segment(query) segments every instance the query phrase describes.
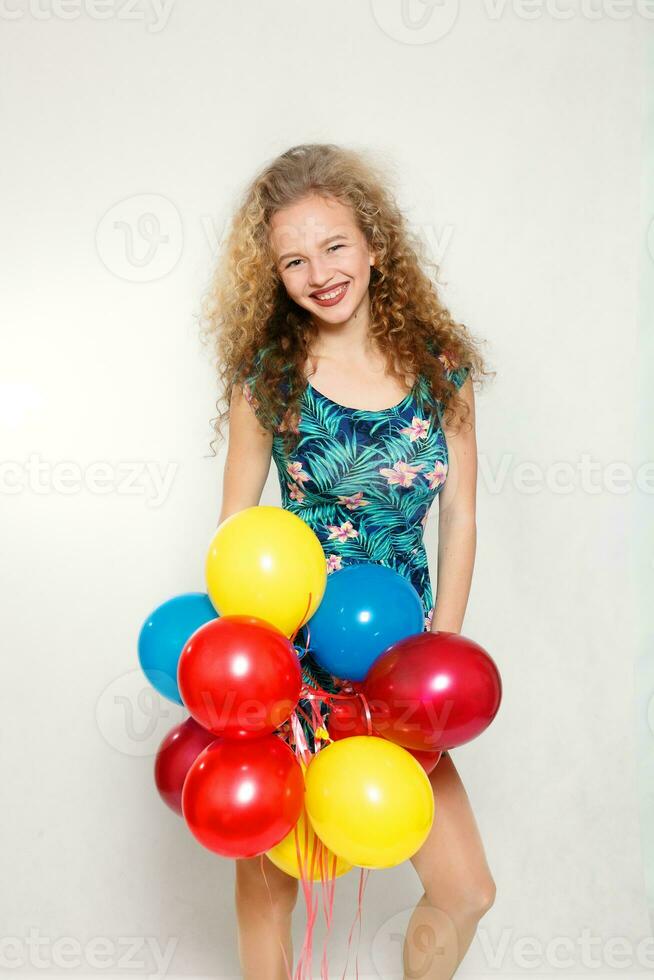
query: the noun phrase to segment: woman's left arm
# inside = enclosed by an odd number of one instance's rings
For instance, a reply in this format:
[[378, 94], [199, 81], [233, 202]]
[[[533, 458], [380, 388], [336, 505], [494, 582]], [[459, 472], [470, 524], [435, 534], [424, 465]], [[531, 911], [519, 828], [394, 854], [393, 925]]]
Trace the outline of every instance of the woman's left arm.
[[468, 376], [459, 393], [471, 409], [467, 420], [456, 433], [444, 426], [448, 450], [448, 471], [444, 486], [439, 495], [437, 589], [431, 629], [459, 633], [463, 624], [472, 578], [476, 548], [476, 506], [477, 456], [474, 395], [472, 381]]

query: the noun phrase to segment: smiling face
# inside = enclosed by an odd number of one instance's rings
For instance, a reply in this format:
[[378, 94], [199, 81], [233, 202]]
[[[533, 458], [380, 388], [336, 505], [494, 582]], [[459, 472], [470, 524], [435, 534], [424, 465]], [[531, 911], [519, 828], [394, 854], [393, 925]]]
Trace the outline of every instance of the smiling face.
[[290, 207], [277, 211], [271, 219], [270, 241], [275, 256], [277, 272], [291, 299], [309, 312], [317, 323], [326, 325], [343, 323], [359, 312], [369, 310], [369, 295], [370, 269], [374, 262], [374, 254], [369, 248], [365, 237], [356, 223], [352, 209], [338, 201], [311, 194]]

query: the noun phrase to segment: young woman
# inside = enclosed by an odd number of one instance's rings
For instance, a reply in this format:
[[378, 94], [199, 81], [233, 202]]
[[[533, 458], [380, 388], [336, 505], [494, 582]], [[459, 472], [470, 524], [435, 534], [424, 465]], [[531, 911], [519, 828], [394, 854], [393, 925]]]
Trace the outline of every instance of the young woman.
[[[238, 510], [259, 504], [273, 457], [278, 472], [283, 506], [307, 521], [323, 544], [328, 574], [357, 561], [376, 561], [392, 567], [415, 585], [424, 605], [426, 629], [460, 632], [468, 599], [476, 546], [476, 453], [473, 381], [486, 374], [476, 340], [448, 313], [424, 267], [428, 265], [378, 167], [361, 154], [329, 144], [293, 146], [263, 169], [248, 187], [237, 210], [203, 310], [203, 337], [214, 344], [226, 408], [214, 421], [217, 434], [226, 415], [230, 421], [219, 523]], [[439, 814], [427, 840], [411, 860], [425, 890], [408, 924], [403, 953], [405, 974], [431, 980], [451, 978], [472, 940], [479, 920], [494, 901], [495, 888], [470, 803], [451, 756], [445, 753], [430, 776]], [[264, 857], [267, 886], [259, 857], [235, 861], [239, 954], [245, 980], [287, 977], [281, 946], [292, 964], [291, 919], [299, 884]], [[423, 537], [431, 503], [438, 498], [437, 596], [434, 604]], [[333, 692], [339, 681], [322, 671], [308, 650], [302, 660], [304, 682]]]

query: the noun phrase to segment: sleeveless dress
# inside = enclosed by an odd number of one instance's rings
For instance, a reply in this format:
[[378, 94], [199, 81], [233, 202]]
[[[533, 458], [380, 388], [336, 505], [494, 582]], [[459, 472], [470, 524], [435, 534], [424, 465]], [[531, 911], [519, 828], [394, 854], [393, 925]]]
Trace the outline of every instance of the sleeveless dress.
[[[442, 405], [433, 399], [428, 379], [420, 374], [412, 390], [394, 407], [373, 411], [351, 408], [336, 403], [307, 382], [302, 395], [300, 417], [296, 424], [301, 438], [291, 456], [285, 450], [279, 426], [273, 435], [272, 454], [277, 470], [283, 508], [295, 513], [311, 527], [323, 547], [328, 575], [353, 563], [374, 562], [388, 566], [407, 578], [418, 592], [424, 608], [424, 630], [430, 630], [434, 610], [432, 589], [423, 537], [431, 505], [446, 482], [448, 467], [448, 450], [441, 423]], [[317, 663], [306, 643], [306, 627], [302, 627], [295, 639], [301, 661], [304, 683], [331, 692], [339, 690], [334, 678]], [[452, 369], [442, 354], [445, 375], [460, 389], [470, 371], [467, 367]], [[300, 716], [312, 753], [315, 749], [312, 731]], [[252, 403], [251, 374], [243, 385], [244, 396]], [[330, 709], [327, 703], [321, 701], [321, 713], [325, 719]], [[308, 711], [309, 702], [300, 700], [300, 706]]]

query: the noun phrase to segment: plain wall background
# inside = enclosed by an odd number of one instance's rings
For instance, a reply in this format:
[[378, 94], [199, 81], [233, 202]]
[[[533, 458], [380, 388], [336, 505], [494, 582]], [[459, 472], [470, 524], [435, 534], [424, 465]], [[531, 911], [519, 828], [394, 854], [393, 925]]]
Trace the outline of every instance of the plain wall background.
[[[629, 547], [637, 489], [616, 490], [614, 463], [638, 464], [634, 439], [642, 234], [641, 191], [647, 50], [654, 28], [650, 5], [570, 5], [566, 18], [551, 4], [377, 2], [178, 2], [159, 14], [152, 5], [107, 4], [102, 19], [87, 5], [17, 2], [2, 11], [2, 45], [4, 317], [0, 407], [3, 468], [3, 889], [2, 927], [22, 972], [94, 972], [88, 960], [68, 969], [52, 944], [68, 936], [85, 948], [94, 936], [177, 942], [170, 974], [237, 976], [232, 863], [204, 851], [155, 793], [151, 764], [160, 739], [185, 713], [151, 694], [138, 668], [135, 639], [148, 612], [171, 595], [203, 589], [203, 559], [218, 518], [225, 445], [209, 456], [216, 386], [194, 319], [235, 197], [263, 163], [293, 144], [312, 141], [374, 147], [396, 170], [401, 203], [440, 261], [445, 297], [456, 317], [483, 339], [496, 378], [477, 396], [479, 471], [478, 555], [464, 632], [486, 646], [505, 682], [502, 710], [484, 737], [452, 753], [477, 817], [499, 894], [460, 970], [461, 976], [534, 972], [614, 974], [648, 969], [636, 945], [651, 933], [641, 850], [633, 665], [636, 640], [636, 591]], [[422, 890], [410, 863], [370, 874], [365, 896], [360, 961], [363, 974], [388, 977], [399, 973], [401, 932]], [[338, 881], [330, 959], [338, 976], [356, 904], [356, 874]], [[130, 960], [108, 952], [104, 973], [154, 972], [153, 959], [142, 951]], [[570, 965], [558, 966], [548, 942], [567, 935], [573, 942]], [[519, 942], [527, 936], [543, 943], [543, 954], [521, 960]], [[262, 503], [280, 502], [274, 463]], [[591, 970], [580, 944], [586, 930], [600, 965]], [[426, 528], [435, 585], [436, 518]], [[106, 464], [103, 488], [89, 482], [95, 463]], [[632, 957], [609, 952], [614, 938], [624, 937]], [[590, 485], [578, 469], [585, 456], [596, 465]], [[305, 918], [301, 897], [295, 917], [297, 950]], [[46, 938], [37, 967], [29, 936]], [[537, 476], [523, 482], [526, 462]]]

